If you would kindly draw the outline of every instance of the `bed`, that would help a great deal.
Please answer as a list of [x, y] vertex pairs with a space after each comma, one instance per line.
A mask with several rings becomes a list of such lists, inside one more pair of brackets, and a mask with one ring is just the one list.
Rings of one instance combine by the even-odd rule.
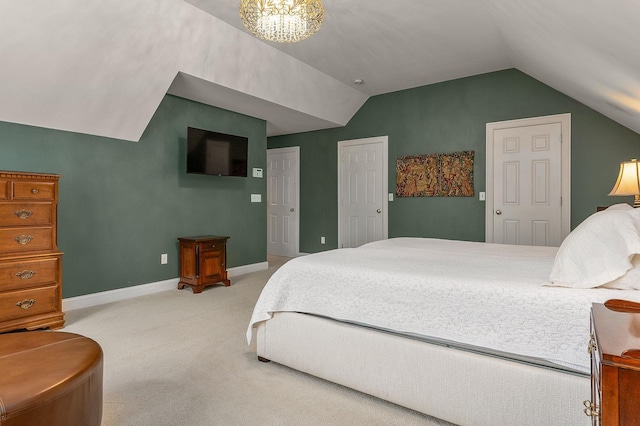
[[293, 259], [275, 272], [259, 296], [246, 334], [250, 343], [255, 333], [257, 355], [264, 360], [270, 360], [459, 425], [589, 425], [591, 420], [583, 413], [583, 401], [590, 398], [588, 341], [590, 305], [614, 298], [640, 301], [640, 210], [618, 205], [589, 217], [567, 237], [560, 248], [505, 245], [423, 238], [395, 238], [367, 244], [355, 249], [339, 249]]

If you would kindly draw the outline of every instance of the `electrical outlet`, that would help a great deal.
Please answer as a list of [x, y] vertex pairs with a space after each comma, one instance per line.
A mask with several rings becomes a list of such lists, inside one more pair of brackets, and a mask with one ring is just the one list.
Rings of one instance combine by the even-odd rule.
[[325, 244], [325, 238], [323, 235], [321, 238], [321, 244]]
[[166, 254], [161, 254], [161, 264], [167, 264], [168, 262], [168, 255]]

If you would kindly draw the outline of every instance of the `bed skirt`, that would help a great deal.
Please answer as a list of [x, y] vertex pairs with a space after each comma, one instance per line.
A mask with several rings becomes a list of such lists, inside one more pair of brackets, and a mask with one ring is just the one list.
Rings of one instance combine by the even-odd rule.
[[577, 426], [588, 426], [591, 421], [583, 412], [583, 401], [590, 399], [590, 377], [430, 343], [316, 316], [287, 312], [273, 314], [273, 319], [257, 324], [256, 343], [257, 355], [278, 363], [458, 425], [483, 426], [509, 425], [514, 426], [540, 425]]

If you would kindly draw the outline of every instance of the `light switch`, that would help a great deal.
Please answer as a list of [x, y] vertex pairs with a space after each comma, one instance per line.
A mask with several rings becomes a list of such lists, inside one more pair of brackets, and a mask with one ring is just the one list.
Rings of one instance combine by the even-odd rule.
[[486, 199], [486, 193], [484, 192], [479, 192], [479, 201], [485, 201]]
[[388, 201], [393, 201], [394, 198], [394, 194], [392, 193], [388, 193]]
[[260, 168], [253, 168], [252, 171], [252, 176], [255, 178], [262, 178], [263, 176], [263, 170]]
[[261, 194], [251, 194], [251, 202], [254, 203], [260, 203], [261, 201]]

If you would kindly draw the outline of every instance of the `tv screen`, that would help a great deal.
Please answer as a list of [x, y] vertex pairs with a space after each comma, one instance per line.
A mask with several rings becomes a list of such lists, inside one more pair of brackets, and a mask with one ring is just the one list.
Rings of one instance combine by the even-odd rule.
[[240, 136], [226, 134], [193, 128], [189, 127], [187, 134], [187, 173], [226, 176], [238, 176], [247, 177], [248, 142], [248, 138]]

